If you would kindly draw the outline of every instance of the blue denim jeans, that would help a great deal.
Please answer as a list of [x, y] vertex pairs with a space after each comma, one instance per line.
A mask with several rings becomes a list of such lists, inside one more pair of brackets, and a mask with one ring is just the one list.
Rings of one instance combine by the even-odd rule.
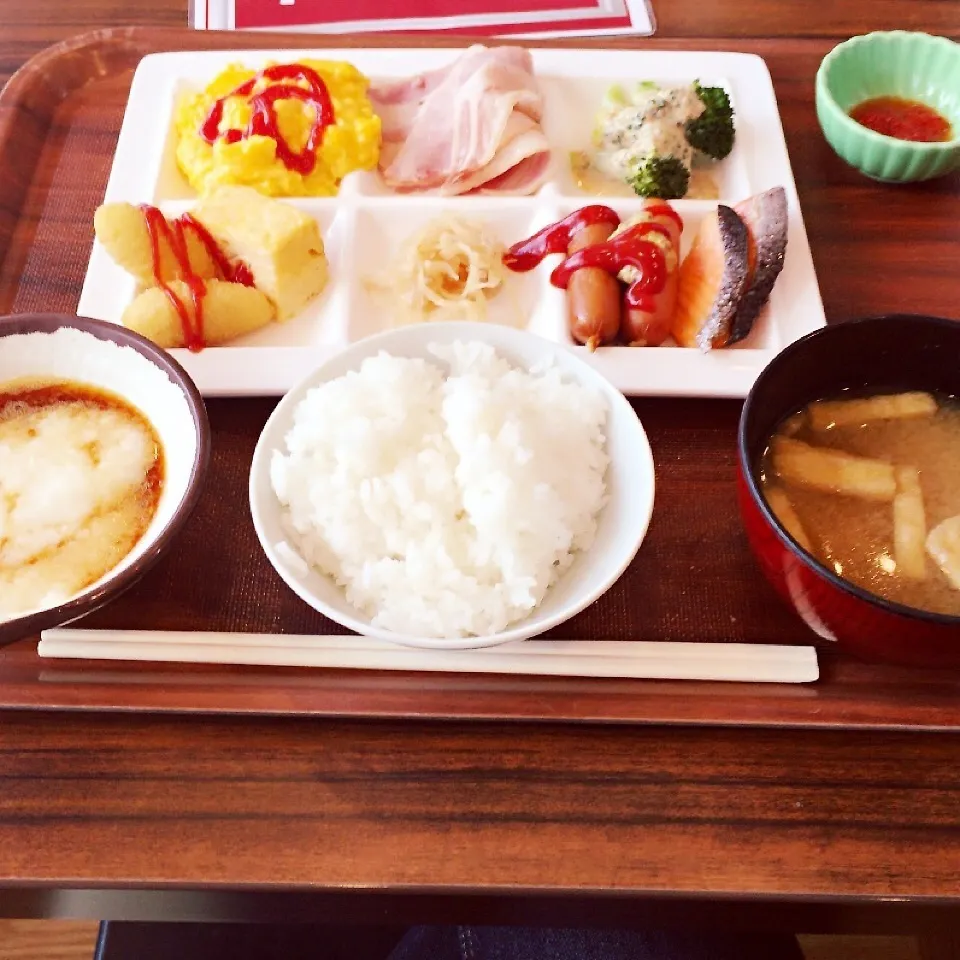
[[658, 932], [607, 931], [603, 930], [458, 926], [454, 927], [416, 927], [408, 932], [390, 955], [389, 960], [804, 960], [796, 938], [790, 935], [750, 934], [741, 936]]

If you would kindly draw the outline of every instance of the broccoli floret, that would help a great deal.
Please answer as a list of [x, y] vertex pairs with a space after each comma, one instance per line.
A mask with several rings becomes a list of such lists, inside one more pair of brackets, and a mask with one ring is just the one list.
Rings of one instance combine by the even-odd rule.
[[735, 135], [734, 118], [728, 95], [724, 89], [719, 87], [703, 87], [695, 81], [694, 88], [705, 109], [697, 118], [687, 121], [684, 126], [685, 134], [688, 143], [697, 150], [717, 160], [723, 159], [732, 151]]
[[633, 171], [626, 181], [639, 196], [664, 199], [679, 199], [687, 194], [690, 172], [680, 160], [672, 156], [663, 156], [652, 155], [645, 158]]

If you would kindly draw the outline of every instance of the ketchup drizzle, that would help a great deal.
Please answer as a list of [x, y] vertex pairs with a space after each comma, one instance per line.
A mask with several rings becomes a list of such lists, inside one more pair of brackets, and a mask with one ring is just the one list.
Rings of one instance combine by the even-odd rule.
[[666, 201], [654, 199], [652, 200], [647, 200], [644, 205], [644, 212], [653, 218], [662, 217], [666, 217], [673, 220], [676, 225], [678, 230], [682, 232], [683, 226], [683, 221], [679, 214]]
[[[267, 67], [214, 102], [200, 128], [200, 136], [208, 143], [213, 144], [219, 137], [230, 145], [254, 135], [269, 137], [276, 142], [276, 157], [288, 168], [306, 176], [314, 169], [325, 130], [335, 122], [333, 106], [325, 83], [316, 71], [302, 64], [282, 64]], [[280, 132], [275, 106], [276, 100], [297, 99], [314, 108], [315, 115], [306, 144], [300, 152], [292, 149]], [[248, 97], [251, 110], [251, 117], [245, 129], [231, 128], [221, 132], [219, 128], [223, 118], [225, 102], [232, 97]], [[272, 83], [251, 97], [256, 84], [263, 79]], [[306, 81], [308, 88], [275, 81]]]
[[572, 238], [578, 232], [585, 227], [603, 223], [615, 228], [621, 223], [620, 218], [611, 208], [601, 205], [591, 205], [574, 212], [562, 220], [546, 227], [528, 239], [515, 244], [504, 253], [502, 260], [507, 268], [517, 272], [527, 272], [537, 267], [545, 257], [551, 254], [566, 254]]
[[[584, 267], [596, 267], [616, 277], [624, 267], [634, 267], [640, 275], [628, 286], [624, 296], [628, 306], [645, 310], [654, 310], [654, 297], [663, 291], [667, 278], [666, 259], [661, 245], [649, 238], [652, 233], [671, 243], [670, 230], [661, 223], [643, 222], [632, 226], [608, 240], [582, 248], [570, 256], [566, 256], [571, 240], [581, 228], [605, 222], [615, 228], [620, 225], [620, 218], [611, 208], [601, 205], [591, 205], [576, 211], [557, 223], [547, 226], [530, 238], [513, 245], [502, 257], [504, 265], [513, 271], [524, 272], [534, 269], [547, 255], [559, 253], [565, 255], [563, 262], [553, 270], [550, 279], [554, 286], [565, 290], [573, 273]], [[675, 223], [678, 231], [682, 231], [683, 220], [669, 204], [661, 200], [647, 200], [642, 211], [649, 218], [667, 218]]]
[[637, 269], [639, 277], [627, 287], [624, 297], [628, 306], [646, 310], [653, 310], [653, 297], [664, 290], [667, 278], [666, 260], [662, 249], [654, 242], [646, 238], [653, 232], [669, 240], [669, 231], [662, 225], [655, 223], [642, 223], [631, 227], [609, 240], [583, 248], [570, 256], [554, 269], [550, 278], [552, 284], [565, 290], [573, 273], [584, 267], [595, 267], [615, 276], [625, 267], [631, 266]]
[[[188, 212], [169, 222], [158, 208], [144, 204], [139, 207], [143, 213], [151, 245], [152, 266], [155, 282], [161, 288], [180, 319], [185, 345], [190, 351], [199, 352], [205, 345], [203, 323], [203, 299], [206, 293], [206, 282], [194, 270], [190, 262], [185, 231], [192, 231], [210, 256], [224, 280], [250, 286], [254, 285], [252, 273], [243, 262], [232, 263], [206, 228]], [[188, 287], [193, 308], [193, 318], [186, 305], [173, 288], [163, 280], [161, 254], [163, 240], [169, 245], [176, 261], [180, 278]]]

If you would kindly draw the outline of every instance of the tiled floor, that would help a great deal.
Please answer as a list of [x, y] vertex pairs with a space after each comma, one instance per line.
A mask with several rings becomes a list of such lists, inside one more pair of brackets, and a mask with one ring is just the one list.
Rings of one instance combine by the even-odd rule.
[[[92, 960], [97, 934], [96, 923], [53, 921], [0, 920], [0, 960]], [[801, 937], [807, 960], [921, 960], [918, 942], [912, 937]]]

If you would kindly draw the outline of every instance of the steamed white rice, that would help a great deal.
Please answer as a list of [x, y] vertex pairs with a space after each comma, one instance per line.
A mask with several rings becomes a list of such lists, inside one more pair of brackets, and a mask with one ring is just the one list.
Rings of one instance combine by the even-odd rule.
[[605, 499], [607, 403], [600, 393], [564, 380], [555, 367], [525, 371], [514, 367], [483, 343], [461, 342], [448, 347], [432, 346], [429, 352], [446, 365], [382, 353], [365, 361], [359, 370], [312, 389], [296, 408], [284, 451], [275, 451], [271, 465], [271, 484], [283, 508], [283, 523], [290, 541], [307, 562], [342, 585], [348, 601], [377, 626], [402, 634], [445, 638], [496, 633], [530, 614], [579, 552], [590, 548]]

